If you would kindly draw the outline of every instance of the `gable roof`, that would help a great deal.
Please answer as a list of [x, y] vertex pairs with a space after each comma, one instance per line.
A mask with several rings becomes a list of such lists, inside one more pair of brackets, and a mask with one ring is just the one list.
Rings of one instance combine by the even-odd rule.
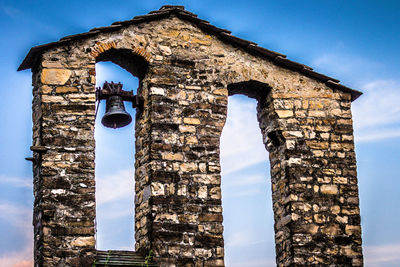
[[312, 68], [306, 65], [287, 59], [285, 55], [258, 46], [256, 43], [233, 36], [229, 30], [219, 28], [202, 19], [198, 18], [197, 15], [185, 10], [183, 6], [164, 5], [158, 11], [152, 11], [145, 15], [137, 16], [130, 20], [113, 22], [110, 26], [94, 28], [89, 31], [84, 33], [66, 36], [57, 41], [38, 46], [32, 47], [18, 69], [18, 71], [32, 68], [40, 55], [47, 49], [67, 44], [71, 41], [82, 39], [102, 33], [115, 31], [127, 26], [162, 19], [174, 14], [179, 18], [191, 22], [201, 29], [216, 36], [223, 41], [232, 45], [240, 47], [246, 51], [257, 56], [267, 59], [277, 65], [300, 73], [304, 75], [325, 83], [329, 87], [351, 94], [351, 100], [354, 101], [363, 93], [339, 84], [340, 81], [320, 73], [315, 72]]

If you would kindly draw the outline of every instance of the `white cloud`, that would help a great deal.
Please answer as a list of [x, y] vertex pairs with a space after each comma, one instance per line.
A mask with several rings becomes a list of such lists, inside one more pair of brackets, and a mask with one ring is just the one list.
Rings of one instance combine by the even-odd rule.
[[[235, 232], [232, 234], [226, 236], [225, 248], [227, 252], [230, 251], [240, 251], [244, 249], [248, 249], [252, 246], [264, 246], [270, 243], [270, 240], [260, 239], [260, 235], [256, 232], [248, 231], [244, 231], [240, 232]], [[275, 266], [275, 258], [270, 258], [266, 255], [261, 255], [246, 255], [253, 257], [250, 259], [243, 259], [243, 258], [239, 261], [234, 261], [232, 257], [226, 257], [227, 263], [226, 265], [232, 267], [244, 267], [242, 266], [251, 267], [262, 267]]]
[[226, 185], [228, 187], [241, 187], [245, 185], [252, 185], [265, 184], [267, 179], [266, 176], [264, 176], [260, 174], [255, 174], [257, 175], [230, 175], [230, 176], [226, 178], [230, 180], [229, 181]]
[[24, 241], [24, 245], [19, 251], [11, 252], [7, 252], [7, 254], [0, 256], [0, 266], [11, 266], [15, 267], [32, 266], [33, 264], [32, 260], [33, 256], [33, 237], [32, 216], [32, 209], [27, 207], [3, 202], [4, 203], [0, 203], [0, 220], [8, 222], [10, 226], [11, 225], [19, 230]]
[[362, 87], [363, 95], [352, 104], [352, 108], [356, 141], [361, 142], [367, 142], [400, 136], [400, 82], [389, 80], [377, 80], [366, 84]]
[[29, 23], [29, 27], [33, 25], [40, 28], [41, 30], [46, 32], [48, 34], [52, 33], [54, 34], [58, 33], [58, 31], [53, 25], [47, 24], [43, 22], [39, 19], [33, 16], [29, 13], [22, 10], [9, 5], [4, 5], [0, 6], [0, 11], [10, 18], [14, 20], [18, 20], [20, 22], [24, 22], [25, 24]]
[[258, 259], [245, 261], [235, 262], [230, 262], [228, 266], [228, 263], [227, 266], [232, 267], [274, 267], [276, 266], [276, 262], [275, 259], [270, 259], [266, 258], [268, 259]]
[[258, 163], [263, 161], [267, 163], [268, 157], [268, 153], [263, 145], [261, 131], [258, 125], [256, 107], [256, 101], [251, 99], [247, 100], [243, 97], [230, 97], [228, 105], [228, 116], [221, 138], [221, 157], [222, 175], [226, 175]]
[[0, 176], [0, 183], [9, 184], [16, 187], [32, 188], [32, 178], [26, 178], [14, 177]]
[[268, 242], [267, 240], [259, 239], [259, 236], [257, 236], [257, 233], [248, 231], [243, 231], [241, 232], [236, 232], [228, 236], [226, 242], [226, 247], [245, 247], [253, 245], [255, 245]]
[[396, 129], [378, 129], [370, 131], [365, 131], [364, 133], [361, 129], [359, 133], [358, 130], [355, 134], [355, 138], [356, 142], [372, 142], [381, 140], [386, 139], [400, 137], [400, 128]]
[[[133, 168], [121, 170], [109, 175], [96, 175], [96, 228], [97, 232], [96, 236], [97, 244], [96, 243], [97, 249], [101, 249], [105, 250], [110, 249], [124, 249], [120, 246], [115, 244], [126, 244], [132, 242], [131, 237], [128, 233], [133, 230], [134, 204], [134, 193], [135, 189], [134, 176], [134, 172]], [[118, 241], [115, 239], [116, 233], [123, 231], [126, 235], [117, 237]], [[125, 228], [129, 224], [129, 229]], [[128, 249], [131, 250], [132, 246]]]
[[[117, 219], [121, 220], [122, 218], [128, 220], [130, 220], [134, 215], [134, 203], [133, 198], [126, 202], [126, 199], [120, 199], [113, 201], [113, 202], [111, 206], [98, 205], [97, 208], [96, 218], [98, 226], [111, 221]], [[132, 217], [127, 217], [127, 216], [131, 216]]]
[[2, 6], [1, 8], [4, 13], [8, 16], [12, 18], [16, 19], [24, 14], [23, 13], [21, 10], [20, 10], [16, 8], [9, 6]]
[[342, 52], [325, 54], [313, 60], [313, 66], [323, 71], [333, 71], [334, 75], [359, 85], [357, 89], [364, 93], [357, 100], [352, 103], [355, 137], [356, 142], [369, 142], [391, 138], [400, 137], [400, 81], [392, 80], [384, 80], [376, 79], [376, 73], [380, 73], [384, 68], [384, 64], [380, 62], [376, 62], [354, 55], [347, 55]]
[[[230, 155], [224, 155], [224, 147], [221, 146], [221, 169], [222, 167], [221, 174], [224, 176], [259, 163], [268, 161], [268, 155], [265, 149], [263, 144], [256, 145], [250, 144], [245, 151], [244, 149], [242, 152]], [[240, 143], [245, 143], [246, 141], [244, 140]], [[232, 143], [233, 147], [235, 143]], [[244, 134], [242, 137], [245, 138]]]
[[[8, 266], [15, 267], [24, 267], [33, 266], [33, 247], [27, 244], [24, 248], [19, 251], [10, 253], [6, 253], [8, 254], [0, 257], [0, 266], [4, 266], [4, 267]], [[33, 238], [32, 241], [33, 243]]]
[[26, 226], [26, 222], [27, 218], [29, 220], [32, 216], [32, 208], [28, 208], [28, 207], [4, 202], [0, 202], [0, 219], [12, 222], [14, 224], [12, 225], [21, 226]]
[[[324, 68], [334, 69], [336, 72], [341, 73], [349, 72], [354, 72], [355, 68], [360, 66], [365, 65], [366, 61], [364, 60], [365, 59], [353, 57], [355, 56], [349, 57], [344, 55], [336, 54], [330, 53], [332, 54], [324, 54], [320, 56], [312, 61], [312, 66], [318, 68]], [[367, 65], [371, 65], [369, 61]]]
[[[400, 261], [400, 244], [390, 244], [388, 245], [365, 246], [363, 250], [364, 258], [364, 262], [365, 266], [376, 267], [386, 267], [397, 266]], [[251, 237], [251, 233], [242, 232], [238, 232], [231, 236], [231, 238], [227, 240], [226, 247], [242, 247], [255, 244], [266, 242], [261, 240], [257, 241]], [[270, 259], [260, 259], [248, 260], [237, 262], [229, 262], [229, 267], [240, 267], [244, 266], [253, 267], [264, 266], [262, 267], [271, 266], [275, 266], [275, 259]]]
[[251, 167], [263, 161], [267, 166], [268, 158], [268, 154], [262, 141], [262, 136], [257, 119], [256, 101], [243, 96], [229, 97], [227, 121], [223, 130], [221, 138], [221, 169], [223, 188], [223, 195], [224, 199], [241, 198], [260, 194], [262, 191], [258, 185], [268, 186], [268, 174], [258, 166], [256, 170], [252, 171], [252, 174], [240, 175], [238, 171]]
[[398, 266], [400, 259], [400, 244], [390, 244], [388, 245], [366, 246], [363, 251], [365, 260], [365, 265], [373, 267], [394, 266]]
[[382, 63], [371, 61], [353, 54], [347, 54], [343, 52], [339, 52], [335, 53], [329, 53], [321, 55], [313, 60], [312, 61], [311, 66], [316, 69], [317, 73], [319, 68], [323, 72], [329, 72], [329, 75], [333, 75], [338, 76], [333, 78], [346, 79], [351, 81], [355, 81], [355, 76], [363, 80], [371, 74], [372, 75], [376, 73], [383, 65]]
[[126, 169], [120, 171], [115, 174], [103, 176], [96, 177], [96, 204], [100, 205], [121, 199], [129, 197], [133, 195], [135, 189], [134, 180], [134, 169]]
[[254, 196], [259, 194], [263, 192], [262, 191], [260, 188], [250, 188], [252, 189], [248, 189], [242, 190], [244, 189], [236, 190], [231, 190], [223, 192], [223, 197], [225, 200], [234, 198], [235, 199], [245, 197]]

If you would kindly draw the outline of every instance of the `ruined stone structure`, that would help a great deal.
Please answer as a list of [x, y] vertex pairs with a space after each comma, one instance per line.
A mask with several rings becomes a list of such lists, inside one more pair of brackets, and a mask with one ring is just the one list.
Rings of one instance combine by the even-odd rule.
[[64, 37], [56, 42], [32, 48], [19, 69], [33, 69], [33, 142], [35, 266], [90, 266], [95, 256], [95, 142], [94, 138], [95, 108], [95, 62], [111, 60], [140, 79], [138, 94], [144, 98], [143, 108], [136, 115], [135, 227], [136, 251], [145, 255], [151, 249], [154, 253], [154, 259], [159, 266], [224, 266], [224, 251], [219, 148], [221, 131], [226, 120], [228, 95], [243, 94], [258, 100], [257, 115], [265, 146], [270, 155], [277, 266], [329, 265], [334, 266], [363, 266], [358, 190], [350, 103], [362, 94], [339, 84], [337, 80], [315, 72], [310, 67], [288, 60], [286, 56], [260, 47], [254, 43], [232, 36], [229, 31], [215, 27], [179, 6], [164, 6], [160, 10], [106, 27], [95, 28], [86, 33]]

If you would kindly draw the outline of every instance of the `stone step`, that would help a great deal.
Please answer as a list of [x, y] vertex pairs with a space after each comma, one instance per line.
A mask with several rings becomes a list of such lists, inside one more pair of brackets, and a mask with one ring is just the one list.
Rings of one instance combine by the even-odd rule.
[[145, 267], [156, 267], [157, 265], [152, 261], [147, 262], [144, 256], [133, 251], [125, 251], [110, 250], [106, 251], [97, 251], [96, 256], [96, 260], [94, 266], [110, 266], [117, 267], [115, 266], [125, 267], [132, 266], [132, 267], [136, 266]]

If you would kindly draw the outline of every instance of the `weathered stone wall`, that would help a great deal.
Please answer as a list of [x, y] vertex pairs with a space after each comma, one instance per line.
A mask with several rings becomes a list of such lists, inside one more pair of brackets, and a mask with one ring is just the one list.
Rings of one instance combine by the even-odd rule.
[[270, 153], [273, 200], [277, 261], [283, 265], [297, 264], [302, 265], [321, 264], [319, 265], [362, 266], [361, 235], [354, 146], [353, 142], [350, 100], [348, 95], [326, 92], [317, 94], [304, 87], [304, 92], [300, 95], [283, 92], [273, 92], [258, 104], [258, 116], [266, 147]]
[[[137, 167], [136, 178], [136, 231], [137, 249], [152, 248], [161, 262], [167, 262], [173, 266], [183, 266], [187, 264], [199, 266], [223, 266], [223, 236], [220, 178], [219, 147], [219, 138], [225, 121], [227, 102], [227, 91], [219, 81], [209, 79], [218, 75], [212, 66], [203, 69], [195, 68], [193, 62], [181, 60], [168, 63], [162, 61], [154, 62], [148, 74], [148, 78], [144, 80], [142, 94], [145, 98], [145, 108], [142, 114], [138, 114], [136, 126], [137, 141], [136, 152]], [[150, 246], [141, 245], [150, 239]]]
[[95, 203], [94, 156], [95, 143], [93, 133], [94, 127], [95, 97], [93, 89], [94, 85], [94, 61], [90, 64], [84, 64], [79, 60], [69, 57], [65, 50], [50, 52], [43, 56], [42, 62], [33, 71], [34, 96], [33, 101], [33, 129], [34, 171], [34, 193], [35, 197], [34, 210], [35, 266], [78, 266], [86, 260], [82, 256], [89, 256], [93, 254], [95, 243], [94, 235]]
[[35, 220], [36, 264], [74, 266], [78, 260], [94, 252], [94, 224], [95, 212], [94, 189], [94, 62], [111, 60], [141, 79], [138, 92], [144, 97], [144, 109], [137, 112], [136, 121], [135, 224], [136, 250], [146, 253], [152, 248], [156, 260], [163, 266], [224, 266], [224, 259], [219, 152], [219, 138], [225, 122], [228, 94], [245, 94], [258, 100], [258, 116], [266, 147], [270, 153], [276, 240], [277, 264], [281, 266], [322, 264], [362, 266], [361, 235], [356, 170], [350, 106], [350, 94], [335, 90], [321, 82], [262, 59], [202, 31], [194, 25], [172, 15], [164, 19], [125, 27], [117, 31], [88, 37], [45, 52], [38, 66], [34, 70], [34, 145], [48, 147], [47, 152], [35, 153]]

